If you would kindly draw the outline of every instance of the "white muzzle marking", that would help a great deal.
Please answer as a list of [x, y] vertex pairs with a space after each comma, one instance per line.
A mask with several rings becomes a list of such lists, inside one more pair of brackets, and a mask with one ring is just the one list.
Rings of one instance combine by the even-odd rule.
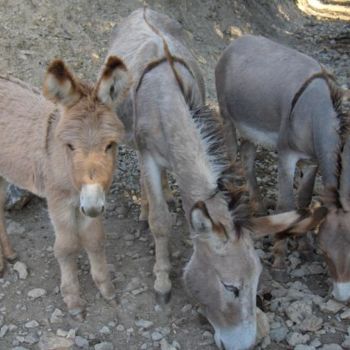
[[257, 330], [255, 322], [247, 322], [241, 326], [235, 327], [231, 329], [226, 329], [222, 330], [215, 327], [215, 334], [214, 338], [217, 346], [222, 350], [244, 350], [251, 349], [254, 345], [256, 341]]
[[342, 301], [343, 302], [348, 300], [349, 298], [350, 300], [350, 282], [333, 282], [333, 289], [332, 294], [338, 301]]
[[86, 184], [88, 185], [83, 185], [80, 194], [80, 208], [84, 215], [91, 217], [95, 217], [99, 215], [104, 211], [105, 205], [105, 194], [103, 189], [100, 184]]

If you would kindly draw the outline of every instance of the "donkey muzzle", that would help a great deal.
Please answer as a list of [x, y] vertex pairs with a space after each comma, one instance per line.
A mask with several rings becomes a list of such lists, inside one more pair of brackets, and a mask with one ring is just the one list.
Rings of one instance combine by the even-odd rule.
[[245, 325], [237, 326], [231, 329], [219, 330], [221, 329], [215, 329], [215, 333], [214, 337], [217, 347], [221, 350], [248, 350], [253, 349], [256, 341], [256, 325], [253, 323]]
[[104, 210], [105, 206], [105, 192], [100, 184], [87, 184], [83, 185], [80, 193], [80, 208], [82, 213], [87, 216], [92, 217], [96, 217], [102, 214]]

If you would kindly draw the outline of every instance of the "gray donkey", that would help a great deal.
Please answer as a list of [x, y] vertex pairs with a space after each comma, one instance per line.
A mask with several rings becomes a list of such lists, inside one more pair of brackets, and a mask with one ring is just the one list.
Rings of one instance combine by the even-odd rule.
[[[193, 57], [184, 45], [184, 37], [180, 25], [165, 15], [146, 9], [139, 9], [130, 14], [116, 29], [107, 57], [116, 55], [124, 61], [133, 78], [133, 90], [117, 110], [138, 152], [141, 174], [141, 185], [142, 195], [140, 220], [148, 220], [155, 241], [156, 249], [154, 272], [156, 278], [154, 288], [159, 299], [168, 302], [171, 289], [168, 238], [171, 228], [171, 218], [167, 204], [168, 195], [166, 170], [172, 171], [176, 177], [194, 245], [194, 252], [185, 270], [184, 280], [189, 293], [202, 305], [207, 317], [215, 329], [215, 339], [218, 347], [229, 350], [247, 349], [254, 344], [256, 336], [256, 295], [261, 266], [249, 234], [242, 229], [248, 225], [252, 231], [263, 234], [285, 230], [296, 232], [316, 224], [322, 216], [320, 212], [314, 214], [295, 212], [251, 220], [247, 220], [248, 213], [240, 197], [240, 189], [230, 182], [230, 165], [223, 141], [221, 124], [205, 106], [204, 83], [198, 67]], [[111, 101], [118, 93], [119, 87], [117, 83], [110, 91]]]
[[[281, 211], [290, 210], [295, 207], [293, 188], [294, 174], [296, 165], [299, 160], [310, 160], [315, 164], [308, 168], [302, 179], [298, 193], [298, 206], [303, 207], [308, 205], [311, 199], [316, 173], [319, 168], [325, 190], [324, 196], [328, 214], [318, 233], [320, 247], [324, 251], [333, 283], [333, 295], [340, 300], [350, 299], [350, 217], [348, 213], [350, 205], [350, 171], [349, 167], [350, 153], [349, 146], [343, 147], [348, 121], [345, 114], [340, 111], [341, 94], [330, 74], [325, 71], [317, 61], [295, 50], [281, 45], [262, 37], [248, 35], [235, 40], [223, 53], [216, 67], [216, 87], [221, 113], [232, 133], [230, 143], [236, 153], [236, 143], [235, 126], [239, 131], [241, 138], [240, 153], [243, 160], [248, 180], [249, 191], [253, 201], [261, 202], [256, 179], [254, 165], [256, 145], [278, 150], [278, 198], [277, 209]], [[284, 264], [285, 241], [278, 240], [274, 245], [275, 258], [274, 267], [282, 268]]]

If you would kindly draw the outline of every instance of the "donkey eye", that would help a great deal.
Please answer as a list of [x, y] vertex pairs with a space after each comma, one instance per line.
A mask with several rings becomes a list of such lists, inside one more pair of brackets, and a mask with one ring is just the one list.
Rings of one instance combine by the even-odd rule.
[[240, 289], [235, 286], [230, 284], [225, 284], [223, 281], [222, 283], [226, 290], [230, 292], [231, 293], [233, 293], [235, 297], [239, 297], [240, 291], [238, 290]]
[[69, 149], [69, 150], [74, 151], [75, 149], [73, 145], [68, 143], [67, 146]]
[[108, 144], [105, 149], [105, 152], [109, 151], [111, 148], [112, 150], [112, 148], [114, 144], [113, 142], [109, 144]]

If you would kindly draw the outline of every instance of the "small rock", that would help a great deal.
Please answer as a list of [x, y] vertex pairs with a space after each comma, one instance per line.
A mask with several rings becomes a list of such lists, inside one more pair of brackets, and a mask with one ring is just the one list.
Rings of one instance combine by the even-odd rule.
[[28, 273], [27, 266], [22, 262], [18, 261], [14, 264], [13, 268], [18, 274], [20, 279], [24, 280], [28, 277]]
[[318, 330], [322, 327], [323, 322], [322, 318], [318, 317], [315, 316], [315, 315], [311, 315], [307, 318], [305, 318], [299, 326], [299, 329], [303, 331], [309, 331], [314, 332]]
[[110, 327], [104, 326], [98, 331], [102, 334], [107, 335], [111, 334], [111, 332], [109, 328]]
[[3, 338], [6, 334], [8, 331], [9, 327], [7, 325], [3, 325], [0, 330], [0, 338]]
[[299, 300], [290, 304], [285, 311], [290, 320], [297, 324], [303, 321], [308, 318], [312, 315], [312, 302], [310, 301], [303, 301]]
[[288, 333], [288, 329], [286, 327], [283, 326], [273, 329], [270, 330], [270, 334], [269, 334], [272, 341], [279, 343], [283, 341], [286, 337]]
[[57, 307], [51, 315], [50, 320], [51, 323], [58, 323], [62, 322], [62, 318], [64, 315], [64, 313], [59, 309]]
[[268, 335], [270, 331], [269, 322], [267, 315], [264, 312], [259, 309], [261, 308], [257, 308], [257, 338], [258, 340], [264, 338]]
[[39, 344], [39, 349], [42, 350], [72, 350], [73, 348], [74, 342], [70, 339], [68, 339], [54, 335], [55, 334], [44, 334], [41, 338]]
[[25, 336], [23, 341], [24, 343], [32, 345], [38, 343], [39, 341], [39, 336], [35, 333], [31, 333]]
[[350, 349], [350, 336], [346, 336], [342, 344], [341, 344], [344, 349]]
[[27, 322], [25, 325], [25, 327], [30, 329], [31, 328], [35, 328], [39, 326], [39, 323], [35, 320], [34, 320]]
[[120, 324], [116, 327], [117, 331], [122, 332], [126, 329], [125, 328], [123, 325]]
[[32, 299], [36, 299], [45, 295], [46, 295], [46, 290], [41, 288], [37, 288], [30, 290], [28, 293], [28, 297], [30, 297]]
[[320, 348], [318, 349], [321, 350], [343, 350], [341, 346], [337, 344], [328, 344], [324, 345]]
[[103, 343], [96, 344], [94, 348], [96, 350], [114, 350], [114, 347], [112, 343], [108, 342], [101, 342]]
[[295, 346], [294, 349], [295, 350], [314, 350], [317, 349], [313, 346], [306, 345], [300, 344], [299, 344]]
[[153, 341], [160, 341], [164, 336], [164, 335], [157, 331], [156, 331], [152, 333], [151, 337]]
[[78, 337], [75, 337], [75, 343], [79, 348], [88, 349], [89, 345], [89, 341], [86, 339], [80, 336], [76, 336]]
[[142, 328], [146, 330], [152, 327], [154, 323], [153, 322], [148, 320], [141, 319], [136, 321], [135, 320], [135, 325], [140, 328]]
[[350, 319], [350, 309], [347, 309], [347, 310], [340, 314], [340, 318], [343, 319]]
[[331, 299], [324, 303], [323, 303], [319, 305], [321, 310], [322, 311], [326, 312], [335, 313], [339, 312], [344, 306], [344, 305], [332, 299]]
[[13, 350], [30, 350], [26, 348], [21, 346], [17, 346], [13, 348], [10, 349]]
[[294, 346], [298, 345], [299, 344], [303, 344], [307, 343], [310, 339], [310, 336], [307, 334], [304, 335], [300, 333], [295, 332], [291, 332], [287, 337], [287, 341], [289, 345]]
[[163, 338], [160, 343], [161, 349], [162, 350], [177, 350], [177, 348], [170, 344], [169, 344], [165, 338]]
[[186, 304], [183, 308], [182, 306], [181, 312], [184, 313], [185, 313], [191, 310], [192, 309], [192, 305], [190, 304]]

